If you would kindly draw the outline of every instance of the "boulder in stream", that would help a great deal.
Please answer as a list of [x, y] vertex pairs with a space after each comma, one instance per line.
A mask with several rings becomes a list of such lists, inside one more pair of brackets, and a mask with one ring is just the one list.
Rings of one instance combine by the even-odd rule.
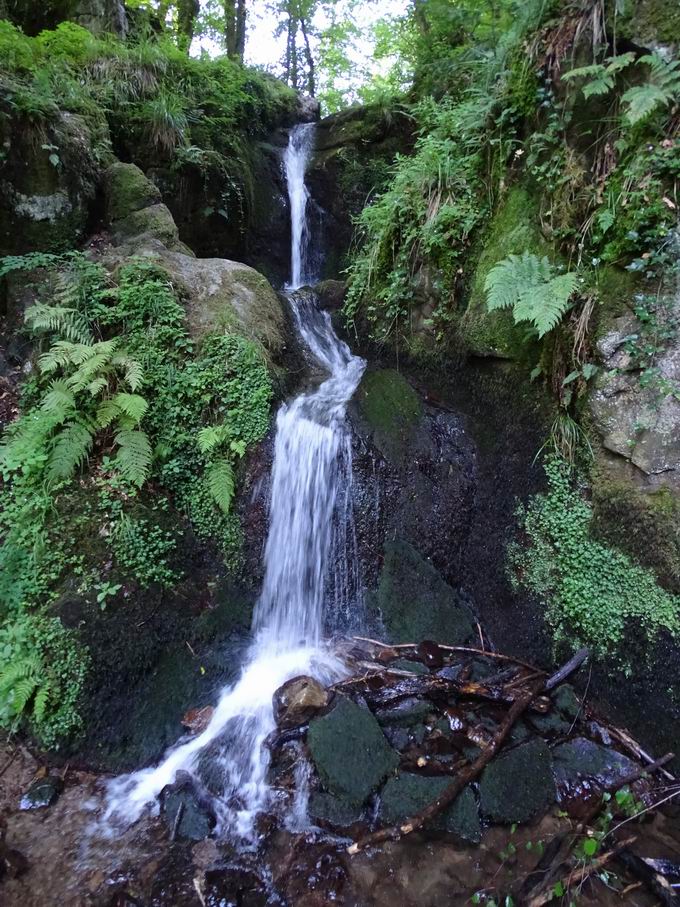
[[528, 821], [547, 810], [556, 798], [555, 783], [553, 778], [551, 753], [544, 741], [540, 739], [534, 739], [500, 755], [486, 767], [481, 777], [479, 788], [482, 813], [494, 821], [508, 824]]
[[315, 679], [307, 676], [299, 676], [290, 679], [274, 693], [273, 700], [274, 716], [279, 727], [285, 729], [297, 727], [308, 722], [310, 718], [320, 710], [326, 707], [329, 701], [329, 694]]
[[[385, 824], [394, 825], [421, 811], [436, 799], [451, 783], [451, 777], [428, 777], [402, 772], [387, 782], [381, 795], [380, 818]], [[432, 827], [437, 831], [446, 831], [471, 843], [480, 843], [482, 832], [478, 810], [474, 794], [471, 788], [467, 787]]]
[[29, 787], [23, 795], [20, 801], [20, 810], [31, 810], [49, 807], [54, 804], [59, 797], [63, 789], [63, 782], [60, 778], [51, 775], [47, 775], [34, 781]]
[[169, 830], [171, 838], [184, 838], [197, 841], [208, 837], [216, 823], [216, 817], [209, 795], [201, 788], [196, 780], [187, 772], [178, 772], [174, 783], [165, 787], [160, 793], [161, 815]]
[[325, 788], [351, 805], [360, 806], [366, 799], [399, 764], [399, 755], [389, 744], [376, 720], [370, 712], [345, 697], [340, 697], [333, 709], [326, 715], [313, 720], [310, 724], [307, 740], [311, 756]]

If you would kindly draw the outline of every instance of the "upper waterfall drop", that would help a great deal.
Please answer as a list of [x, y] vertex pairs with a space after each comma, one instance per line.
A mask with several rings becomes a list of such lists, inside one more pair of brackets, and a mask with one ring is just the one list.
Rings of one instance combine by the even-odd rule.
[[311, 238], [307, 216], [307, 207], [311, 198], [305, 180], [307, 166], [314, 147], [315, 133], [315, 124], [299, 124], [291, 130], [289, 141], [284, 157], [284, 165], [288, 190], [291, 220], [291, 277], [289, 289], [294, 290], [314, 281], [317, 275], [309, 273], [312, 257], [310, 253]]
[[[291, 286], [287, 293], [298, 338], [327, 377], [280, 406], [277, 416], [264, 580], [253, 618], [253, 637], [238, 682], [223, 689], [209, 725], [202, 733], [171, 748], [160, 764], [117, 779], [110, 784], [107, 819], [134, 822], [148, 806], [154, 807], [161, 791], [183, 770], [198, 779], [209, 773], [214, 794], [216, 778], [221, 784], [215, 803], [219, 832], [248, 845], [257, 842], [256, 816], [276, 803], [276, 797], [268, 782], [269, 752], [264, 742], [276, 727], [272, 697], [281, 684], [298, 675], [310, 675], [325, 684], [343, 675], [346, 668], [323, 639], [329, 616], [333, 631], [346, 624], [349, 611], [361, 599], [350, 492], [352, 477], [351, 439], [345, 411], [366, 366], [335, 333], [328, 313], [319, 310], [313, 297], [293, 289], [313, 280], [310, 232], [306, 215], [310, 199], [304, 173], [313, 147], [314, 126], [294, 127], [285, 159], [291, 212]], [[299, 803], [295, 821], [301, 822]]]

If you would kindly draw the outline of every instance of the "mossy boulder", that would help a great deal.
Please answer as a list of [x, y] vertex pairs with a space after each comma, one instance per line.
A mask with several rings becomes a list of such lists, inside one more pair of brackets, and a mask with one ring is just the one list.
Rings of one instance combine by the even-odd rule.
[[[384, 824], [396, 824], [412, 816], [432, 803], [451, 783], [451, 779], [446, 777], [426, 777], [402, 772], [387, 782], [381, 794], [379, 817]], [[434, 830], [449, 832], [466, 841], [476, 844], [481, 840], [482, 832], [476, 800], [471, 788], [467, 787], [434, 824]]]
[[510, 824], [528, 821], [546, 811], [555, 800], [556, 792], [553, 776], [551, 751], [542, 740], [533, 740], [501, 754], [486, 767], [481, 777], [479, 786], [481, 813], [493, 821]]
[[418, 396], [406, 379], [394, 369], [384, 369], [365, 372], [355, 396], [359, 414], [372, 438], [374, 445], [389, 459], [400, 459], [415, 436], [423, 413], [422, 405]]
[[491, 220], [488, 230], [481, 240], [481, 250], [472, 282], [469, 303], [460, 323], [461, 336], [465, 345], [473, 355], [514, 359], [521, 357], [527, 326], [515, 325], [511, 310], [487, 311], [485, 281], [491, 269], [510, 254], [522, 254], [525, 250], [541, 256], [549, 253], [550, 247], [541, 233], [536, 198], [523, 186], [515, 186], [508, 191]]
[[161, 202], [161, 193], [157, 186], [147, 178], [140, 168], [134, 164], [117, 161], [106, 170], [104, 177], [104, 186], [106, 201], [106, 218], [111, 223], [123, 220], [138, 211]]
[[446, 583], [436, 569], [421, 557], [409, 543], [401, 540], [395, 540], [385, 543], [383, 566], [377, 591], [370, 599], [370, 605], [380, 617], [391, 640], [397, 643], [412, 643], [428, 639], [454, 645], [467, 643], [475, 633], [470, 612], [453, 588]]
[[340, 697], [338, 702], [328, 714], [312, 721], [309, 726], [307, 741], [311, 757], [326, 790], [335, 795], [349, 805], [358, 807], [399, 765], [399, 755], [389, 744], [376, 720], [369, 711], [346, 698]]

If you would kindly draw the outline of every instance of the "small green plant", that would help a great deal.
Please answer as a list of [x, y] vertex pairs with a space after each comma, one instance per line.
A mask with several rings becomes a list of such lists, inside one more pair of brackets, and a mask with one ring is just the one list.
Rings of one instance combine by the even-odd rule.
[[101, 610], [105, 610], [107, 605], [107, 600], [116, 596], [122, 587], [122, 585], [108, 582], [102, 582], [95, 585], [95, 590], [97, 593], [96, 598], [97, 602], [100, 606]]

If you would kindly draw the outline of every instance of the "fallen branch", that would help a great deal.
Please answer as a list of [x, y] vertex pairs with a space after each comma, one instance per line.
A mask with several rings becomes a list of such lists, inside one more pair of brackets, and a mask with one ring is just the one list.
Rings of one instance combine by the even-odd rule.
[[673, 886], [645, 860], [642, 859], [628, 850], [625, 849], [617, 855], [617, 859], [632, 875], [640, 880], [659, 900], [666, 907], [678, 907], [680, 901], [675, 893]]
[[[622, 729], [614, 726], [607, 725], [607, 729], [612, 736], [639, 760], [651, 766], [655, 761], [653, 757], [647, 752], [626, 732]], [[661, 772], [667, 780], [674, 782], [678, 779], [664, 768], [660, 768]]]
[[489, 745], [484, 749], [476, 760], [460, 773], [444, 791], [429, 805], [402, 824], [387, 827], [367, 835], [352, 844], [348, 849], [348, 854], [355, 854], [367, 847], [389, 840], [396, 840], [417, 830], [442, 812], [453, 803], [468, 784], [475, 780], [498, 751], [518, 719], [524, 712], [543, 686], [542, 682], [534, 685], [519, 695], [512, 705]]
[[[613, 858], [636, 841], [634, 836], [619, 843], [610, 850], [577, 869], [573, 870], [556, 884], [561, 884], [565, 892], [575, 885], [579, 885], [586, 881], [589, 877], [598, 872]], [[526, 907], [542, 907], [550, 902], [556, 897], [555, 886], [552, 881], [544, 886], [543, 890], [526, 903]]]
[[548, 678], [545, 683], [545, 689], [549, 691], [564, 682], [564, 680], [582, 666], [590, 654], [588, 648], [583, 648], [576, 653], [571, 659], [556, 672]]
[[[536, 666], [517, 658], [485, 649], [463, 646], [453, 646], [441, 644], [437, 644], [442, 651], [456, 653], [477, 655], [502, 661], [511, 662], [526, 668], [533, 672], [538, 670]], [[412, 643], [391, 645], [369, 638], [354, 635], [353, 639], [363, 642], [367, 642], [386, 650], [390, 650], [395, 653], [395, 657], [407, 650], [416, 650], [418, 646]], [[541, 672], [543, 675], [547, 672]]]

